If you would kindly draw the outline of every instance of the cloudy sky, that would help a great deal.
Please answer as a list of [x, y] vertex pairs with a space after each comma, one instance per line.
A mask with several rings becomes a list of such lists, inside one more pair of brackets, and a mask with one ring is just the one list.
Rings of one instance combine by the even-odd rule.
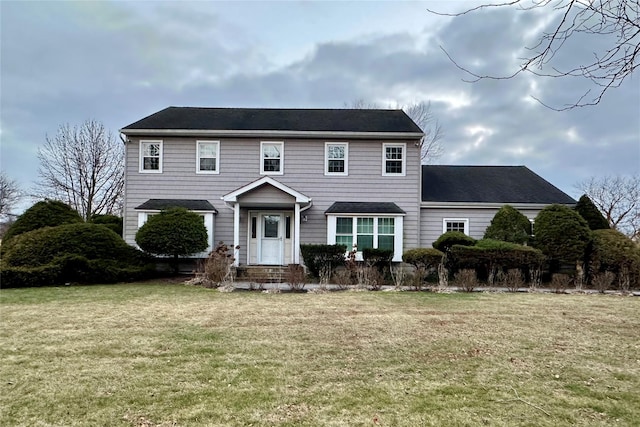
[[[458, 12], [478, 2], [455, 1], [445, 2], [314, 2], [310, 1], [262, 2], [211, 2], [143, 1], [65, 2], [1, 1], [0, 108], [1, 168], [27, 192], [38, 176], [37, 150], [47, 135], [53, 136], [61, 124], [79, 124], [88, 119], [99, 120], [117, 136], [118, 129], [168, 106], [340, 108], [359, 99], [385, 107], [430, 101], [432, 112], [444, 128], [444, 155], [435, 163], [448, 164], [525, 165], [572, 196], [579, 196], [573, 185], [591, 176], [640, 173], [640, 73], [609, 93], [599, 105], [557, 113], [532, 100], [533, 95], [558, 108], [574, 101], [592, 85], [579, 79], [544, 79], [525, 74], [510, 80], [487, 80], [471, 84], [463, 81], [467, 76], [446, 57], [441, 47], [447, 50], [458, 63], [481, 74], [512, 74], [540, 31], [554, 19], [547, 14], [500, 8], [455, 18], [429, 14], [427, 8], [445, 12]], [[577, 40], [564, 50], [556, 65], [573, 65], [591, 57], [598, 44], [606, 40]]]

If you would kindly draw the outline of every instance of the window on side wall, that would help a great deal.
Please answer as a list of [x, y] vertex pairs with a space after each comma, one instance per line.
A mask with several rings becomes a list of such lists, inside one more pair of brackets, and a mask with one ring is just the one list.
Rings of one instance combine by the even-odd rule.
[[144, 173], [162, 173], [162, 165], [163, 145], [162, 141], [146, 141], [142, 140], [140, 143], [140, 147], [139, 172]]
[[383, 144], [383, 160], [382, 171], [384, 176], [405, 176], [406, 172], [406, 144], [390, 144]]
[[325, 143], [325, 175], [348, 175], [348, 143]]
[[443, 233], [450, 231], [456, 231], [464, 233], [464, 234], [469, 235], [469, 218], [443, 218]]
[[261, 142], [261, 154], [260, 173], [263, 175], [282, 175], [284, 168], [284, 142]]
[[197, 141], [196, 173], [207, 174], [219, 174], [219, 141]]

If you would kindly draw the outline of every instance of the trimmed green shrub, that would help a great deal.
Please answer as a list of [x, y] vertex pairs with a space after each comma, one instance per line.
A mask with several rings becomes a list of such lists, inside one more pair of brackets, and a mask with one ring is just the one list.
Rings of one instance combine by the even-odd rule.
[[550, 259], [552, 272], [558, 268], [561, 263], [573, 264], [584, 261], [585, 251], [591, 240], [591, 232], [586, 221], [575, 210], [563, 205], [555, 204], [546, 207], [540, 211], [535, 220], [534, 233], [534, 246], [541, 250]]
[[184, 208], [174, 207], [162, 211], [157, 215], [152, 215], [136, 234], [135, 239], [142, 250], [155, 255], [173, 256], [175, 272], [178, 268], [178, 258], [204, 251], [208, 246], [208, 238], [207, 231], [200, 215]]
[[77, 212], [67, 205], [62, 202], [53, 200], [47, 200], [36, 203], [22, 214], [16, 220], [6, 232], [3, 238], [3, 243], [5, 243], [14, 237], [23, 233], [45, 227], [52, 227], [66, 224], [79, 223], [84, 222], [82, 218]]
[[450, 231], [443, 234], [434, 242], [432, 246], [436, 249], [444, 253], [448, 252], [451, 247], [457, 245], [473, 246], [477, 240], [461, 232], [457, 231]]
[[113, 231], [120, 236], [124, 235], [123, 234], [123, 219], [115, 215], [110, 215], [107, 214], [103, 215], [93, 215], [89, 221], [90, 222], [95, 224], [99, 224], [105, 226]]
[[491, 239], [520, 244], [524, 244], [530, 241], [531, 235], [531, 223], [528, 218], [516, 209], [509, 205], [505, 205], [497, 211], [492, 220], [484, 235], [484, 239]]
[[402, 257], [404, 262], [412, 265], [417, 268], [422, 268], [427, 269], [434, 268], [441, 263], [444, 256], [444, 253], [437, 249], [433, 248], [416, 248], [405, 251]]
[[377, 267], [383, 267], [388, 266], [391, 262], [393, 258], [394, 252], [392, 249], [384, 249], [368, 248], [363, 249], [363, 259], [364, 261]]
[[51, 263], [54, 259], [69, 255], [77, 255], [90, 259], [108, 259], [120, 262], [124, 265], [145, 263], [146, 259], [142, 253], [124, 242], [121, 237], [105, 227], [96, 224], [84, 223], [79, 223], [38, 229], [17, 236], [5, 245], [3, 243], [3, 259], [9, 266], [39, 266]]
[[345, 254], [347, 249], [345, 245], [307, 244], [302, 244], [300, 247], [304, 262], [304, 264], [309, 270], [314, 277], [319, 277], [321, 268], [324, 266], [328, 266], [332, 270], [339, 266], [344, 265], [345, 261]]
[[592, 231], [593, 239], [588, 258], [589, 266], [589, 273], [593, 277], [599, 273], [609, 271], [616, 274], [619, 281], [628, 279], [622, 275], [627, 275], [631, 287], [636, 287], [640, 286], [640, 252], [635, 244], [625, 235], [613, 229], [601, 229]]
[[608, 222], [589, 197], [586, 195], [581, 196], [574, 209], [579, 213], [581, 217], [585, 219], [588, 225], [591, 230], [610, 229], [610, 226]]
[[5, 288], [37, 287], [46, 286], [53, 286], [63, 284], [64, 280], [61, 273], [62, 267], [57, 264], [48, 264], [46, 265], [31, 267], [14, 267], [3, 265], [0, 269], [0, 287]]

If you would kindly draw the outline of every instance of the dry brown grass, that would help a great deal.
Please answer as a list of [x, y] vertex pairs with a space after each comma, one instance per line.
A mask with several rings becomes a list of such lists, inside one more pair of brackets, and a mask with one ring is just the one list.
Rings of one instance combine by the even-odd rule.
[[398, 426], [432, 425], [553, 426], [562, 425], [634, 425], [640, 417], [640, 299], [595, 295], [497, 294], [438, 294], [405, 292], [298, 294], [222, 293], [194, 286], [132, 285], [2, 290], [1, 297], [0, 425], [90, 425], [157, 426], [217, 425]]

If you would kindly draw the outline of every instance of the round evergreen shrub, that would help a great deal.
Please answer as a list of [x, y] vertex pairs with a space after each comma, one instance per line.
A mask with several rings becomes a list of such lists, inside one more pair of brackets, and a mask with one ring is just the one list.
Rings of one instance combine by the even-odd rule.
[[93, 215], [90, 220], [91, 223], [98, 224], [105, 226], [113, 231], [120, 236], [124, 235], [123, 234], [123, 219], [115, 215], [106, 214], [102, 215]]
[[540, 211], [536, 218], [534, 228], [534, 246], [541, 250], [550, 260], [554, 264], [573, 264], [584, 261], [585, 251], [591, 240], [591, 233], [587, 223], [575, 210], [563, 205], [555, 204], [546, 207]]
[[531, 223], [528, 218], [516, 209], [509, 205], [505, 205], [497, 211], [485, 232], [484, 239], [491, 239], [520, 244], [524, 244], [530, 241], [531, 235]]
[[423, 268], [428, 269], [436, 267], [437, 265], [441, 263], [444, 256], [444, 253], [437, 249], [433, 248], [416, 248], [405, 251], [402, 257], [404, 262], [412, 265], [417, 268]]
[[53, 227], [65, 224], [79, 223], [84, 222], [81, 216], [74, 210], [63, 202], [52, 200], [47, 200], [36, 203], [32, 206], [16, 219], [16, 220], [6, 232], [2, 242], [6, 242], [17, 235], [44, 227]]
[[601, 272], [609, 271], [619, 276], [621, 274], [628, 274], [632, 286], [636, 287], [640, 286], [640, 250], [627, 236], [613, 229], [601, 229], [592, 231], [593, 239], [588, 259], [589, 263], [589, 270], [592, 277]]
[[586, 220], [588, 225], [591, 230], [607, 229], [611, 228], [608, 222], [589, 197], [586, 195], [581, 196], [574, 209]]
[[473, 246], [477, 240], [461, 232], [457, 231], [450, 231], [443, 234], [434, 242], [432, 246], [436, 249], [442, 252], [446, 253], [454, 245]]
[[336, 244], [332, 245], [322, 244], [301, 244], [300, 248], [304, 263], [314, 277], [320, 277], [320, 272], [323, 267], [327, 267], [332, 270], [345, 263], [345, 254], [347, 249], [345, 245]]
[[177, 261], [178, 257], [191, 255], [205, 250], [208, 246], [208, 235], [201, 216], [184, 208], [174, 207], [162, 211], [157, 215], [152, 215], [136, 234], [135, 239], [140, 248], [149, 253], [162, 256], [173, 256], [175, 264], [173, 268], [178, 269]]

